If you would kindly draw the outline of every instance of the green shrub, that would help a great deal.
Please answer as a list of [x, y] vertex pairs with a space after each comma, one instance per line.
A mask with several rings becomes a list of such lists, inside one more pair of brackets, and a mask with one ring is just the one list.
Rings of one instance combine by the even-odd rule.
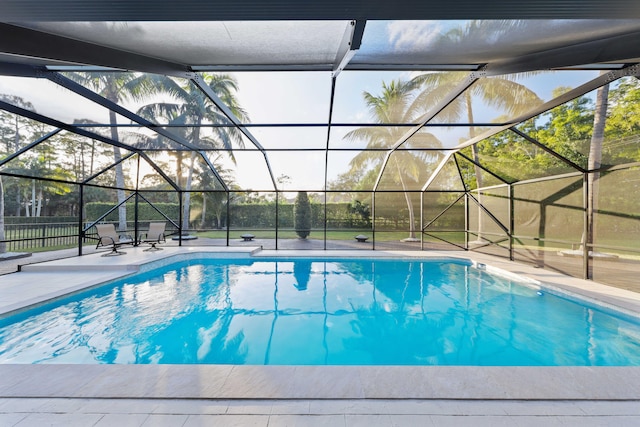
[[305, 239], [310, 234], [311, 228], [311, 208], [307, 193], [303, 191], [299, 191], [294, 204], [294, 226], [296, 233], [301, 239]]

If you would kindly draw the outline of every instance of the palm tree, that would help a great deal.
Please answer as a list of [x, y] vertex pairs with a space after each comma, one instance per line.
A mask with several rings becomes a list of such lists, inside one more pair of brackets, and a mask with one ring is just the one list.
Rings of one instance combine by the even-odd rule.
[[[487, 105], [513, 117], [526, 113], [543, 102], [536, 94], [525, 86], [516, 82], [516, 78], [529, 76], [533, 73], [525, 73], [519, 76], [513, 75], [498, 76], [479, 79], [460, 96], [450, 103], [435, 119], [442, 122], [454, 122], [465, 116], [469, 124], [469, 139], [476, 137], [476, 130], [474, 124], [473, 100], [480, 97]], [[450, 93], [460, 82], [460, 73], [442, 72], [429, 72], [413, 78], [412, 83], [420, 87], [422, 92], [417, 98], [426, 108], [441, 100]], [[482, 36], [486, 40], [488, 30], [493, 37], [497, 36], [497, 31], [507, 34], [521, 24], [516, 21], [502, 21], [500, 25], [493, 21], [471, 21], [463, 28], [456, 28], [444, 34], [438, 43], [445, 44], [457, 44], [465, 40], [472, 40]], [[475, 166], [476, 181], [478, 190], [483, 187], [482, 173], [481, 167]], [[471, 146], [474, 162], [479, 163], [479, 154], [477, 144]], [[482, 215], [478, 214], [478, 240], [481, 241], [482, 223]]]
[[[145, 74], [129, 73], [110, 73], [81, 72], [72, 74], [68, 77], [91, 89], [112, 102], [117, 104], [123, 101], [130, 100], [140, 101], [157, 92], [157, 86], [154, 82], [154, 77]], [[121, 163], [122, 155], [119, 147], [113, 146], [114, 155], [117, 196], [118, 204], [122, 203], [119, 209], [119, 230], [125, 231], [127, 227], [126, 205], [123, 203], [126, 197], [124, 189], [125, 183], [124, 171]], [[112, 140], [116, 142], [120, 140], [117, 125], [117, 117], [115, 111], [109, 110], [110, 135]]]
[[[362, 93], [374, 123], [383, 124], [388, 123], [392, 126], [377, 126], [358, 128], [346, 134], [344, 139], [351, 140], [364, 140], [368, 141], [367, 149], [362, 151], [350, 161], [350, 174], [360, 174], [364, 171], [379, 168], [379, 158], [376, 152], [370, 149], [391, 149], [407, 133], [407, 127], [392, 125], [397, 124], [410, 123], [416, 119], [421, 111], [421, 106], [415, 95], [416, 84], [411, 81], [395, 80], [388, 84], [383, 82], [382, 94], [378, 97], [368, 92]], [[416, 153], [396, 150], [393, 155], [393, 160], [390, 164], [390, 173], [395, 183], [401, 186], [408, 209], [410, 230], [409, 240], [415, 239], [415, 216], [411, 194], [407, 191], [410, 182], [420, 183], [428, 169], [428, 162], [433, 160], [434, 155], [425, 151]], [[404, 148], [437, 148], [442, 146], [436, 137], [429, 133], [417, 132], [405, 143]]]
[[[215, 106], [204, 93], [192, 84], [181, 85], [169, 77], [164, 77], [157, 83], [160, 90], [172, 98], [172, 102], [159, 102], [146, 105], [138, 110], [138, 114], [149, 119], [165, 118], [169, 120], [169, 124], [185, 126], [180, 131], [182, 136], [195, 146], [205, 149], [225, 149], [235, 163], [232, 150], [234, 143], [241, 147], [245, 146], [240, 131], [234, 127], [215, 127], [209, 135], [203, 133], [202, 124], [225, 124], [232, 125], [228, 118]], [[225, 104], [237, 118], [244, 122], [248, 122], [248, 115], [241, 107], [235, 95], [238, 89], [237, 82], [232, 76], [225, 74], [207, 74], [203, 74], [204, 81]], [[192, 187], [193, 175], [197, 153], [191, 150], [186, 179], [182, 177], [183, 155], [182, 151], [176, 151], [176, 173], [179, 186], [185, 190], [183, 205], [183, 230], [188, 230], [190, 213], [190, 191]]]

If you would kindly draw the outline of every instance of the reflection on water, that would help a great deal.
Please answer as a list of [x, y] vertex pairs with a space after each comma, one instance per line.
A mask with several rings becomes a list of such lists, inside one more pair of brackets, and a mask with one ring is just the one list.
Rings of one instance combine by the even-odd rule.
[[459, 263], [377, 260], [320, 260], [302, 259], [290, 261], [270, 260], [245, 261], [213, 260], [176, 264], [132, 278], [1, 320], [0, 325], [0, 363], [179, 363], [230, 364], [521, 365], [640, 365], [640, 325], [573, 303]]

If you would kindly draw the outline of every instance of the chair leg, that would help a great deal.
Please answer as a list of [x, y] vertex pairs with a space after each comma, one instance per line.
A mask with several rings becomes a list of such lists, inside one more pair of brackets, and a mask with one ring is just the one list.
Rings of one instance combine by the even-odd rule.
[[155, 246], [159, 243], [157, 242], [149, 242], [151, 246], [150, 248], [143, 250], [144, 251], [158, 251], [163, 249]]
[[114, 256], [125, 255], [126, 253], [127, 252], [119, 251], [118, 252], [116, 245], [113, 245], [112, 250], [111, 252], [106, 253], [101, 256], [104, 257], [109, 257]]

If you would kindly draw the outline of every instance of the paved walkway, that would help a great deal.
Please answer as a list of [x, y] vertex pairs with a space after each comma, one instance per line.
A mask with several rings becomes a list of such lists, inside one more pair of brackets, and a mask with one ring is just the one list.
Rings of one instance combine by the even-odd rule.
[[[0, 259], [0, 275], [12, 273], [18, 271], [20, 265], [23, 265], [48, 261], [78, 256], [78, 248], [73, 249], [68, 249], [53, 251], [38, 252], [24, 257], [5, 259]], [[95, 246], [87, 246], [83, 248], [83, 253], [87, 254], [95, 252]]]
[[305, 427], [322, 427], [435, 426], [471, 426], [475, 427], [516, 426], [610, 426], [623, 427], [640, 425], [640, 406], [637, 401], [610, 402], [578, 401], [480, 401], [458, 400], [245, 400], [206, 400], [98, 399], [0, 398], [0, 425], [21, 427], [62, 426], [126, 427], [131, 426], [249, 426], [272, 427], [286, 426]]

